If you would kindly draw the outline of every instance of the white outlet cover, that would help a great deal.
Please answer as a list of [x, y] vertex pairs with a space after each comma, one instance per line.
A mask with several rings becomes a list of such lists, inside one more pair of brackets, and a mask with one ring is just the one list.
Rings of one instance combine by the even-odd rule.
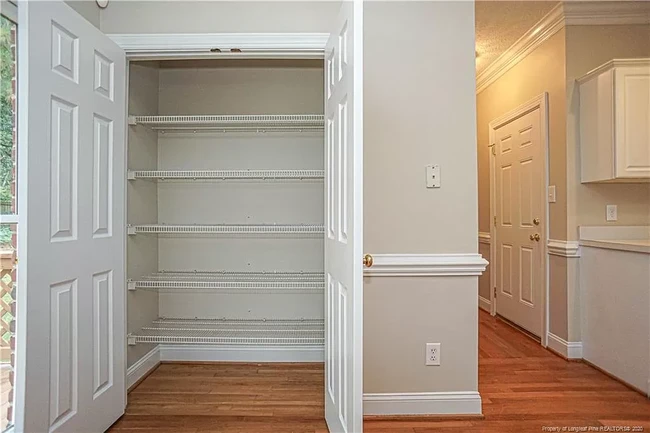
[[441, 347], [440, 343], [426, 343], [425, 360], [425, 365], [430, 366], [439, 366], [441, 357], [440, 356], [441, 353], [440, 349]]
[[607, 205], [606, 210], [606, 220], [609, 221], [617, 221], [617, 205]]

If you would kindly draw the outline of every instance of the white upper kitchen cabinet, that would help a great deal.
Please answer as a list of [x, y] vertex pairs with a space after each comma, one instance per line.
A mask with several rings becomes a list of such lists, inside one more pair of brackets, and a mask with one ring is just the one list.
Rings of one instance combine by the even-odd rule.
[[580, 96], [580, 132], [581, 178], [582, 183], [597, 182], [650, 182], [650, 59], [615, 59], [593, 70], [578, 80]]

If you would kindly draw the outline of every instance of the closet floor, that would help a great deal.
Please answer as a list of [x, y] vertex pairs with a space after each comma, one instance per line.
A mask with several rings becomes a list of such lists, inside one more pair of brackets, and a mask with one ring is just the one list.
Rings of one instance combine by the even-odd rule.
[[129, 393], [126, 413], [109, 431], [113, 433], [172, 433], [206, 433], [210, 432], [231, 433], [327, 433], [327, 428], [324, 419], [324, 368], [322, 363], [275, 363], [271, 364], [243, 363], [221, 363], [199, 364], [163, 363], [141, 383]]

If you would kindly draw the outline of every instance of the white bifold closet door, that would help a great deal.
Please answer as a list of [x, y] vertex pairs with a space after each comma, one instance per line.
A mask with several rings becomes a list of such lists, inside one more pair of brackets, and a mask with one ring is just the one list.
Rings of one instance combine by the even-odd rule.
[[363, 77], [362, 58], [363, 30], [362, 25], [363, 5], [361, 1], [344, 1], [337, 21], [327, 43], [325, 57], [326, 203], [325, 246], [326, 304], [326, 322], [325, 409], [326, 419], [330, 432], [361, 433], [363, 426], [362, 396], [363, 310], [362, 255], [363, 241], [362, 237], [363, 137]]
[[125, 410], [125, 219], [124, 215], [125, 53], [106, 36], [60, 0], [42, 2], [21, 2], [19, 6], [18, 64], [19, 102], [19, 168], [18, 303], [16, 406], [16, 432], [104, 432]]

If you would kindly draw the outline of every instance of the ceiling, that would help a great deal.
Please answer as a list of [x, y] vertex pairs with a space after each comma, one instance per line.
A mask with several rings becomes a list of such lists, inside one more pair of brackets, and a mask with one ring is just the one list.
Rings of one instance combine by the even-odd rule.
[[481, 72], [501, 54], [505, 51], [556, 5], [557, 1], [507, 1], [477, 0], [475, 4], [476, 54], [476, 70], [477, 74]]

